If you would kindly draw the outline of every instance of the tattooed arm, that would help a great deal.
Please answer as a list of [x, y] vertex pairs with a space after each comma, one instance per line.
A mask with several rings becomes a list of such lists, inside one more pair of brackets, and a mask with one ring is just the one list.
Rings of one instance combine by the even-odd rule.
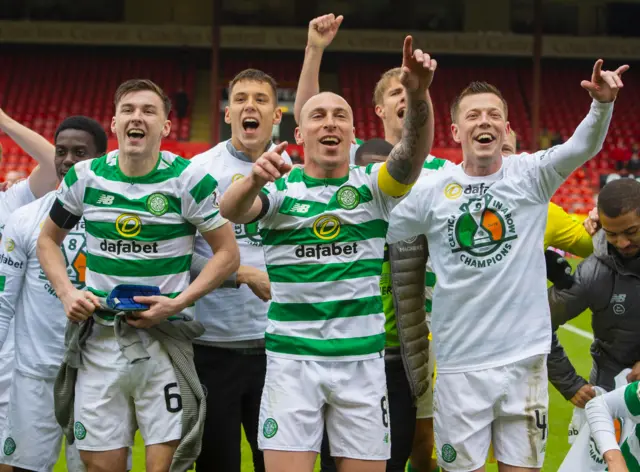
[[420, 174], [423, 164], [432, 147], [434, 132], [434, 119], [433, 110], [428, 90], [438, 63], [427, 54], [418, 49], [413, 52], [412, 47], [412, 39], [409, 35], [405, 40], [403, 51], [403, 61], [400, 81], [405, 86], [407, 94], [407, 109], [405, 115], [402, 139], [393, 149], [386, 163], [386, 168], [389, 176], [399, 184], [406, 187], [404, 194], [416, 180]]
[[419, 176], [424, 162], [431, 149], [434, 133], [434, 120], [432, 104], [428, 92], [424, 91], [420, 94], [407, 94], [407, 104], [402, 139], [393, 149], [389, 156], [386, 166], [391, 177], [401, 184], [413, 184]]

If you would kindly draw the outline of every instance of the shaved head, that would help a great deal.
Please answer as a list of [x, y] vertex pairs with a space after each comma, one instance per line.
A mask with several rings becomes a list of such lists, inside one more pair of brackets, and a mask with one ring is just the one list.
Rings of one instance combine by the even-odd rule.
[[295, 131], [296, 143], [303, 146], [305, 158], [305, 172], [310, 172], [309, 175], [318, 178], [339, 177], [348, 174], [351, 144], [355, 142], [353, 115], [352, 109], [344, 98], [334, 93], [324, 92], [311, 97], [304, 105], [301, 110], [299, 124]]
[[315, 95], [308, 100], [302, 107], [300, 115], [300, 122], [313, 110], [320, 107], [324, 107], [328, 102], [335, 106], [339, 106], [347, 110], [350, 116], [353, 117], [353, 112], [347, 101], [341, 96], [332, 92], [322, 92]]

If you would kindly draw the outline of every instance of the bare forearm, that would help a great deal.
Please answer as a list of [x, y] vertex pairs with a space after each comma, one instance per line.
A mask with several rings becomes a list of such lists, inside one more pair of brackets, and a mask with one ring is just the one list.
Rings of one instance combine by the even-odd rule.
[[312, 97], [320, 92], [319, 77], [322, 58], [324, 50], [322, 48], [307, 46], [305, 51], [305, 55], [296, 93], [296, 97], [294, 105], [294, 117], [297, 124], [300, 120], [300, 113], [304, 104]]
[[47, 169], [54, 170], [54, 159], [55, 147], [46, 139], [37, 133], [14, 120], [3, 112], [0, 111], [0, 128], [28, 154]]
[[408, 184], [415, 182], [420, 174], [423, 164], [431, 148], [434, 132], [434, 123], [432, 105], [428, 92], [424, 92], [407, 95], [407, 109], [404, 123], [402, 139], [393, 149], [387, 161], [387, 168], [391, 176], [399, 183]]
[[253, 220], [259, 211], [255, 211], [256, 201], [262, 187], [256, 183], [252, 177], [248, 176], [239, 180], [228, 188], [220, 202], [220, 212], [223, 217], [235, 223], [247, 223]]
[[206, 294], [219, 287], [230, 275], [238, 270], [240, 260], [239, 253], [236, 246], [232, 248], [219, 250], [214, 255], [207, 263], [196, 279], [190, 284], [188, 288], [175, 299], [181, 306], [185, 308], [191, 305]]
[[612, 472], [617, 472], [628, 471], [624, 457], [620, 450], [610, 450], [605, 452], [603, 456], [608, 466], [608, 470]]
[[53, 240], [43, 235], [38, 238], [37, 247], [37, 255], [41, 266], [47, 278], [53, 287], [59, 298], [74, 288], [69, 279], [66, 268], [66, 263], [62, 252], [59, 245]]

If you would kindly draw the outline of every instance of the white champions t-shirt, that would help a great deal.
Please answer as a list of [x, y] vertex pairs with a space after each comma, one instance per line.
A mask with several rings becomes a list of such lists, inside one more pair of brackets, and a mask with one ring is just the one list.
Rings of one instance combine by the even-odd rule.
[[502, 366], [534, 355], [549, 353], [551, 336], [550, 316], [546, 288], [546, 268], [542, 250], [548, 204], [555, 191], [572, 171], [595, 155], [602, 147], [613, 109], [613, 105], [594, 102], [590, 112], [568, 142], [545, 151], [504, 158], [500, 170], [490, 176], [476, 177], [467, 175], [461, 165], [441, 170], [426, 179], [420, 179], [407, 198], [392, 212], [387, 240], [392, 243], [426, 233], [433, 268], [438, 278], [434, 294], [432, 327], [438, 370], [442, 373], [462, 372]]

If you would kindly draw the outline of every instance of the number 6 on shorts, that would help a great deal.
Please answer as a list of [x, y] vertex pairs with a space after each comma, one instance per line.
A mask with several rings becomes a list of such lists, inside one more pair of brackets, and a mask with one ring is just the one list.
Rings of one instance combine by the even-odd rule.
[[[168, 384], [164, 386], [164, 392], [166, 407], [168, 412], [174, 413], [178, 412], [182, 410], [182, 401], [180, 393], [170, 393], [170, 389], [179, 387], [177, 383], [173, 382]], [[172, 399], [174, 402], [175, 406], [172, 406]]]

